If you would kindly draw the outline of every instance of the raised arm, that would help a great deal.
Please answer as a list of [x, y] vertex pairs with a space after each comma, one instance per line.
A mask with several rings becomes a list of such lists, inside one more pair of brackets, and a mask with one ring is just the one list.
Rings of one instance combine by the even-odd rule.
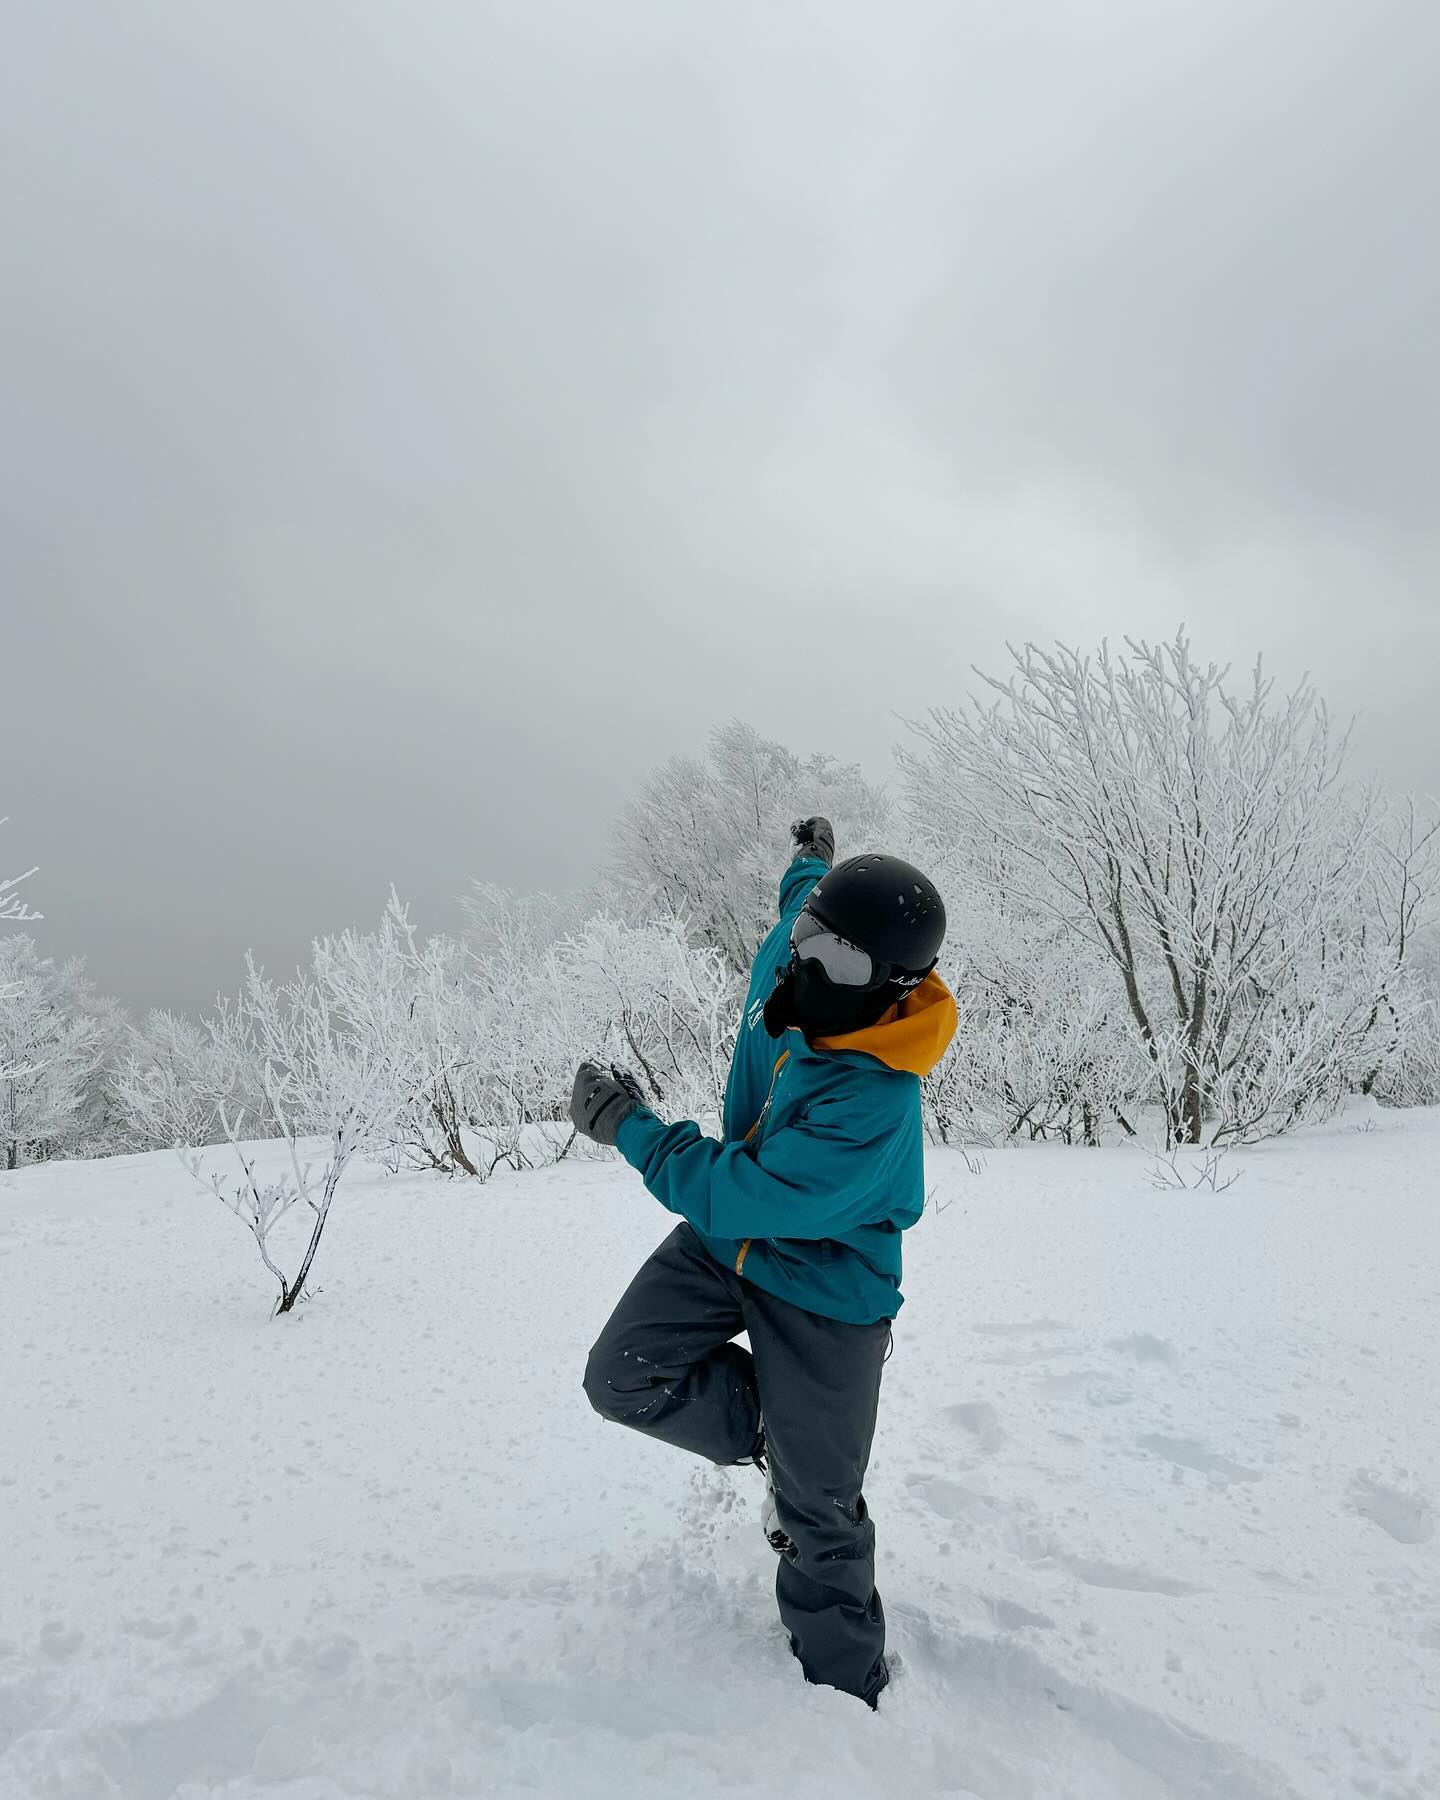
[[809, 893], [833, 863], [835, 844], [833, 827], [828, 819], [820, 815], [813, 815], [796, 821], [791, 827], [792, 858], [781, 878], [779, 892], [779, 920], [788, 927], [802, 908]]

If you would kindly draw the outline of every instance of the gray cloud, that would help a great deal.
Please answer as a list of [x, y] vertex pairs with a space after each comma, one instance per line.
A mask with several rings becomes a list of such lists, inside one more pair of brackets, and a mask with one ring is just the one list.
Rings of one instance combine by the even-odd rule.
[[294, 961], [309, 934], [374, 915], [392, 878], [438, 923], [468, 876], [564, 886], [603, 856], [607, 818], [647, 766], [735, 712], [797, 745], [852, 753], [883, 774], [897, 715], [952, 697], [1009, 637], [1167, 632], [1184, 616], [1203, 652], [1313, 672], [1340, 711], [1363, 708], [1361, 752], [1395, 781], [1440, 787], [1435, 706], [1440, 257], [1435, 216], [1440, 18], [1427, 4], [1109, 4], [677, 7], [667, 4], [163, 6], [31, 8], [12, 21], [0, 106], [7, 258], [0, 340], [0, 670], [9, 861], [41, 860], [47, 948], [89, 951], [96, 977], [134, 1002], [202, 1003], [250, 944], [275, 966]]

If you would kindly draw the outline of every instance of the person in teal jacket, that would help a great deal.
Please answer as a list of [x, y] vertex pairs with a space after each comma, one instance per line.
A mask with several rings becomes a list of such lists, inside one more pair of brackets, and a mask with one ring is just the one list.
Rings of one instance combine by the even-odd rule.
[[[722, 1464], [757, 1463], [768, 1477], [762, 1523], [778, 1554], [777, 1604], [807, 1678], [876, 1700], [887, 1679], [883, 1610], [874, 1580], [874, 1530], [861, 1492], [877, 1415], [880, 1374], [901, 1300], [901, 1233], [921, 1216], [924, 1194], [919, 1081], [942, 1057], [956, 1028], [955, 1002], [934, 969], [946, 924], [939, 893], [915, 867], [889, 855], [857, 856], [833, 869], [833, 832], [818, 816], [792, 827], [795, 855], [780, 884], [780, 918], [757, 952], [728, 1080], [720, 1141], [705, 1136], [693, 1121], [662, 1122], [626, 1070], [582, 1064], [571, 1107], [577, 1130], [617, 1149], [681, 1223], [639, 1271], [590, 1352], [584, 1389], [598, 1413]], [[745, 1331], [749, 1352], [732, 1341]]]

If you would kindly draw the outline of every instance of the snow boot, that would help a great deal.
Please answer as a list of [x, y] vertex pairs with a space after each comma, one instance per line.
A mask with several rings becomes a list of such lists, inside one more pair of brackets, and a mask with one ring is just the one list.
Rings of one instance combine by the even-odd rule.
[[767, 1464], [765, 1468], [766, 1489], [761, 1511], [761, 1525], [768, 1543], [777, 1555], [784, 1555], [793, 1548], [792, 1541], [779, 1523], [773, 1480]]
[[747, 1461], [760, 1470], [765, 1478], [765, 1493], [761, 1509], [762, 1530], [771, 1548], [780, 1556], [793, 1547], [792, 1541], [779, 1522], [773, 1479], [770, 1471], [762, 1423], [755, 1450]]

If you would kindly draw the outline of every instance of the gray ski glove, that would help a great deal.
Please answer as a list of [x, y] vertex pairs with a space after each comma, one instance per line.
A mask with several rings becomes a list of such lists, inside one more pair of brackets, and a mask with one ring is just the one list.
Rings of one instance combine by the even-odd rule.
[[828, 865], [833, 864], [835, 848], [834, 830], [829, 820], [822, 815], [814, 815], [795, 821], [790, 828], [793, 846], [793, 857], [812, 856], [821, 858]]
[[587, 1061], [580, 1065], [573, 1088], [570, 1112], [576, 1131], [600, 1144], [613, 1147], [619, 1127], [626, 1117], [646, 1104], [639, 1082], [630, 1071], [614, 1065], [608, 1070], [593, 1062]]

